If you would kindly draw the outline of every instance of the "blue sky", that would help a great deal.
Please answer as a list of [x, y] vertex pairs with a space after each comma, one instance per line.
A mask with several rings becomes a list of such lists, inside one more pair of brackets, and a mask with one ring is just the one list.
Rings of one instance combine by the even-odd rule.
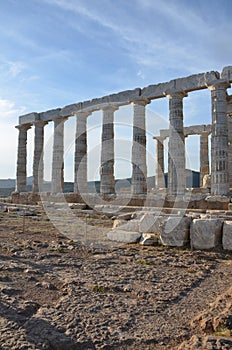
[[[0, 0], [0, 133], [0, 178], [15, 177], [17, 142], [17, 130], [13, 128], [17, 123], [18, 115], [34, 111], [42, 111], [124, 90], [142, 87], [180, 77], [211, 70], [221, 71], [223, 66], [232, 65], [232, 25], [231, 18], [232, 4], [231, 0], [116, 0]], [[125, 107], [115, 113], [116, 132], [117, 177], [130, 176], [130, 146], [132, 115], [132, 107]], [[154, 159], [155, 143], [151, 137], [158, 133], [158, 127], [168, 127], [168, 99], [164, 99], [152, 102], [148, 107], [147, 125], [148, 135], [148, 174], [152, 175], [155, 171]], [[210, 91], [203, 91], [192, 93], [184, 101], [185, 125], [210, 123]], [[89, 118], [88, 125], [91, 129], [89, 139], [89, 179], [98, 178], [98, 170], [101, 114], [97, 112]], [[73, 141], [75, 125], [73, 118], [68, 120], [65, 127], [66, 134], [65, 173], [66, 180], [73, 180]], [[189, 137], [186, 142], [188, 157], [188, 167], [199, 169], [199, 141], [197, 137]], [[50, 175], [52, 125], [45, 127], [45, 139], [48, 149], [45, 161], [47, 179]], [[28, 175], [32, 174], [33, 130], [28, 133]], [[122, 153], [126, 148], [127, 154]]]

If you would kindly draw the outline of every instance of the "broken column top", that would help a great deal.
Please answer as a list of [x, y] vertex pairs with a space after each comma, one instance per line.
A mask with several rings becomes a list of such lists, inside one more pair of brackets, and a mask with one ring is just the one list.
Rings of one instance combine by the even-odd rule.
[[109, 104], [116, 107], [126, 105], [140, 98], [151, 100], [165, 97], [166, 93], [171, 91], [176, 92], [181, 91], [186, 93], [197, 90], [204, 89], [211, 85], [212, 85], [221, 80], [231, 83], [232, 81], [232, 66], [228, 66], [223, 68], [221, 73], [214, 71], [196, 74], [190, 76], [172, 80], [168, 82], [160, 83], [141, 88], [137, 88], [133, 90], [128, 90], [94, 99], [76, 103], [59, 108], [54, 109], [39, 113], [30, 113], [19, 117], [19, 125], [31, 123], [34, 124], [35, 122], [40, 120], [46, 122], [54, 120], [58, 118], [73, 116], [79, 112], [84, 111], [91, 113], [97, 110], [100, 110], [104, 108]]

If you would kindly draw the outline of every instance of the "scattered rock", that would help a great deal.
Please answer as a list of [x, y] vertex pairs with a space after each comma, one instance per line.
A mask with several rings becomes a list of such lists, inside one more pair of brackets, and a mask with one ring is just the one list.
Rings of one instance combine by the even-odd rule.
[[232, 222], [230, 221], [224, 221], [223, 228], [222, 241], [223, 249], [230, 250], [232, 250]]
[[160, 237], [162, 245], [174, 246], [178, 247], [185, 246], [189, 243], [190, 235], [190, 228], [191, 218], [189, 217], [170, 217], [164, 221], [164, 224], [162, 228], [161, 237]]

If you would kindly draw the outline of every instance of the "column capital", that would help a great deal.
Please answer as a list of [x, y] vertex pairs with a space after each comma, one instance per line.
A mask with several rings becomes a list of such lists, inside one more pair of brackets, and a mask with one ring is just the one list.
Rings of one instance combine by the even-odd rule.
[[92, 111], [79, 111], [74, 114], [77, 118], [86, 118], [92, 114]]
[[203, 132], [199, 132], [198, 135], [203, 136], [207, 136], [207, 137], [212, 133], [208, 131], [201, 131]]
[[144, 97], [140, 97], [142, 98], [139, 98], [130, 102], [134, 105], [139, 105], [146, 106], [146, 105], [151, 103], [152, 102], [148, 99]]
[[168, 96], [168, 99], [173, 99], [171, 98], [176, 97], [183, 98], [189, 96], [187, 95], [189, 94], [184, 91], [168, 90], [164, 92], [164, 94], [167, 98]]
[[113, 112], [119, 109], [119, 106], [114, 105], [110, 104], [108, 105], [107, 105], [101, 108], [102, 111], [112, 111]]
[[17, 130], [22, 130], [26, 131], [30, 129], [32, 125], [33, 124], [27, 123], [29, 124], [23, 124], [15, 126], [15, 128], [19, 129]]
[[58, 123], [65, 122], [67, 120], [68, 120], [69, 117], [60, 117], [50, 120], [54, 122], [54, 123]]
[[155, 136], [152, 138], [161, 143], [163, 143], [166, 138], [167, 137], [161, 136]]
[[207, 85], [207, 86], [210, 91], [214, 91], [220, 88], [221, 89], [226, 89], [230, 87], [230, 83], [228, 81], [224, 80], [216, 80], [212, 82]]
[[48, 121], [36, 121], [32, 124], [35, 126], [43, 127], [48, 124]]

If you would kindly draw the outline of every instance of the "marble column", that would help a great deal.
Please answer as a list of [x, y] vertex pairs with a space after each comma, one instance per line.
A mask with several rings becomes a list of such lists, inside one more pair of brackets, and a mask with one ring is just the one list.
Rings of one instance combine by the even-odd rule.
[[204, 132], [200, 134], [200, 187], [204, 186], [203, 185], [203, 180], [204, 176], [209, 174], [209, 164], [208, 145], [208, 136], [209, 134], [205, 132]]
[[157, 140], [156, 147], [156, 174], [155, 181], [156, 187], [157, 189], [164, 188], [165, 188], [164, 168], [164, 147], [163, 143], [165, 138], [163, 137], [158, 136], [154, 138]]
[[146, 105], [150, 102], [146, 99], [141, 99], [133, 102], [134, 111], [133, 126], [133, 134], [132, 157], [132, 164], [133, 168], [132, 173], [132, 183], [131, 190], [132, 194], [147, 194], [147, 175], [146, 152], [146, 120], [145, 116], [146, 112]]
[[67, 118], [60, 118], [55, 120], [54, 121], [54, 129], [53, 150], [52, 171], [52, 178], [51, 191], [53, 194], [58, 193], [62, 193], [64, 189], [64, 123]]
[[229, 195], [229, 183], [228, 160], [228, 142], [227, 117], [226, 113], [227, 109], [227, 103], [226, 99], [227, 95], [226, 89], [231, 85], [224, 82], [218, 82], [213, 86], [209, 87], [211, 91], [212, 103], [212, 127], [211, 150], [211, 195]]
[[36, 121], [34, 131], [35, 129], [34, 144], [34, 149], [33, 170], [33, 176], [32, 191], [36, 193], [36, 192], [43, 191], [43, 183], [44, 163], [43, 159], [44, 149], [44, 126], [48, 123], [44, 122], [37, 122]]
[[231, 190], [232, 188], [232, 113], [228, 114], [227, 115], [228, 133], [228, 163], [229, 181], [229, 186]]
[[87, 193], [87, 117], [91, 114], [87, 112], [78, 112], [76, 115], [76, 128], [75, 147], [74, 170], [74, 193]]
[[183, 124], [183, 98], [188, 95], [183, 92], [175, 92], [167, 95], [169, 99], [169, 124], [170, 122], [169, 131], [168, 156], [168, 193], [171, 195], [184, 195], [186, 186], [185, 158], [185, 140]]
[[101, 155], [100, 184], [100, 194], [114, 194], [115, 192], [114, 164], [114, 112], [119, 108], [112, 106], [108, 106], [103, 109], [103, 115], [102, 134]]
[[18, 143], [17, 164], [16, 182], [16, 186], [15, 191], [18, 192], [26, 192], [27, 190], [27, 131], [31, 128], [31, 124], [27, 124], [23, 125], [20, 125], [15, 127], [19, 130]]

